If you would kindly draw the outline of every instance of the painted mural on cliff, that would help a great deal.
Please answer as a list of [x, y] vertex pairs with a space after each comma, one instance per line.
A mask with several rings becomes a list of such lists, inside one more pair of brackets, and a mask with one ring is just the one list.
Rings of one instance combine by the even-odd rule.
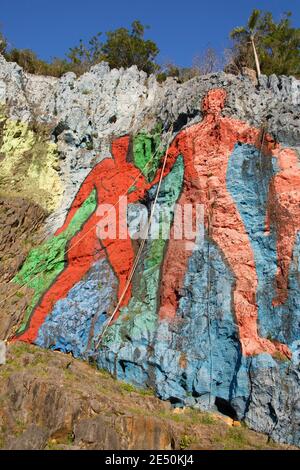
[[[78, 191], [63, 225], [49, 241], [31, 252], [14, 282], [27, 285], [34, 290], [34, 296], [15, 339], [31, 342], [93, 360], [119, 377], [139, 385], [150, 385], [161, 398], [204, 408], [226, 402], [238, 419], [256, 420], [251, 397], [251, 380], [256, 380], [261, 372], [277, 374], [281, 383], [287, 380], [290, 361], [299, 362], [299, 334], [300, 306], [298, 298], [299, 284], [299, 167], [297, 154], [293, 150], [281, 147], [261, 129], [253, 128], [245, 122], [221, 116], [227, 93], [221, 89], [214, 89], [207, 94], [202, 103], [203, 120], [179, 131], [170, 145], [158, 201], [167, 205], [174, 217], [175, 206], [198, 202], [204, 206], [204, 241], [198, 250], [186, 250], [186, 240], [174, 238], [174, 225], [170, 230], [170, 240], [147, 240], [135, 274], [122, 301], [120, 308], [97, 350], [95, 346], [112, 310], [122, 295], [139, 245], [128, 238], [99, 240], [95, 227], [103, 215], [96, 209], [102, 204], [118, 205], [119, 197], [126, 194], [129, 202], [128, 217], [138, 204], [144, 201], [149, 208], [155, 197], [163, 156], [156, 131], [152, 136], [140, 134], [131, 140], [128, 135], [115, 139], [112, 144], [112, 156], [99, 163], [89, 174]], [[288, 431], [276, 426], [267, 406], [265, 420], [267, 429], [280, 436]], [[293, 442], [299, 438], [299, 429], [293, 436]], [[144, 171], [154, 154], [154, 162]], [[189, 242], [197, 246], [197, 236]], [[293, 407], [290, 402], [281, 406]]]

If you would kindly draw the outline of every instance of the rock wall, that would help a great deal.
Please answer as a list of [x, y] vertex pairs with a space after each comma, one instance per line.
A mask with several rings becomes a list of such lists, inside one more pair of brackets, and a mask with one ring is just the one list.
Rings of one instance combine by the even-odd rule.
[[[151, 386], [159, 397], [178, 406], [188, 405], [204, 409], [217, 408], [280, 441], [299, 445], [299, 347], [299, 264], [300, 176], [299, 169], [300, 125], [300, 82], [288, 77], [262, 77], [257, 87], [249, 79], [220, 73], [194, 79], [182, 85], [169, 78], [162, 86], [135, 68], [110, 71], [106, 64], [100, 64], [78, 79], [71, 72], [60, 79], [27, 75], [16, 64], [6, 63], [0, 56], [1, 149], [0, 194], [37, 204], [48, 214], [43, 230], [44, 242], [34, 244], [25, 261], [20, 259], [18, 272], [6, 275], [4, 282], [11, 281], [0, 299], [1, 314], [7, 323], [14, 307], [14, 326], [11, 330], [11, 341], [22, 340], [94, 361], [120, 378], [139, 386]], [[147, 239], [131, 282], [130, 273], [142, 240], [135, 238], [135, 214], [142, 204], [149, 212], [159, 187], [158, 204], [168, 209], [170, 237]], [[203, 205], [204, 216], [197, 233], [179, 240], [175, 235], [176, 219], [182, 208], [195, 203]], [[128, 220], [132, 237], [99, 236], [99, 224], [107, 214], [101, 213], [102, 204], [111, 204], [117, 212], [119, 228]], [[119, 307], [105, 334], [101, 335], [119, 300]], [[119, 198], [125, 193], [130, 204], [125, 212]], [[162, 226], [164, 219], [154, 212], [153, 225]], [[189, 218], [195, 222], [196, 215], [193, 209]], [[26, 291], [26, 304], [19, 297]], [[168, 147], [166, 165], [161, 167]], [[5, 230], [11, 231], [9, 218]], [[159, 189], [161, 171], [163, 178]]]
[[284, 450], [296, 450], [294, 446], [278, 444], [268, 440], [268, 436], [248, 429], [232, 419], [219, 413], [209, 413], [189, 408], [181, 409], [172, 407], [169, 402], [160, 400], [152, 395], [154, 391], [136, 388], [130, 384], [115, 380], [107, 371], [97, 370], [84, 362], [62, 353], [38, 348], [25, 343], [18, 342], [10, 345], [7, 351], [7, 363], [0, 367], [0, 446], [1, 450], [144, 450]]

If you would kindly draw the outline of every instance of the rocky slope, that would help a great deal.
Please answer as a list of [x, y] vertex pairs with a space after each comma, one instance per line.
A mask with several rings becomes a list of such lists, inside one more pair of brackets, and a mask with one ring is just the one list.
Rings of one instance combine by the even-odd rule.
[[293, 447], [277, 445], [265, 436], [254, 432], [223, 416], [184, 409], [172, 409], [169, 403], [158, 400], [150, 389], [136, 389], [128, 384], [114, 380], [109, 374], [64, 354], [44, 351], [32, 346], [18, 344], [9, 348], [7, 365], [0, 367], [0, 448], [13, 450], [39, 449], [57, 450], [96, 449], [125, 449], [163, 449], [167, 450], [178, 449], [289, 449]]
[[[99, 367], [136, 386], [149, 386], [160, 398], [180, 407], [188, 405], [203, 410], [215, 407], [278, 441], [299, 445], [300, 434], [299, 355], [299, 214], [300, 82], [288, 77], [262, 77], [257, 86], [247, 78], [220, 73], [194, 79], [182, 85], [169, 78], [162, 86], [135, 68], [110, 71], [106, 64], [100, 64], [78, 79], [71, 72], [60, 79], [27, 75], [16, 64], [8, 63], [0, 56], [0, 213], [4, 228], [1, 234], [1, 263], [0, 334], [2, 338], [19, 339], [95, 361]], [[158, 200], [174, 216], [174, 204], [198, 201], [204, 206], [203, 241], [192, 240], [194, 249], [187, 257], [182, 244], [169, 243], [165, 240], [148, 240], [117, 320], [109, 328], [98, 350], [98, 339], [129, 276], [129, 270], [139, 246], [139, 241], [124, 245], [120, 239], [105, 245], [94, 229], [97, 222], [97, 204], [108, 202], [115, 203], [117, 196], [128, 189], [128, 217], [130, 221], [141, 202], [149, 209], [155, 197], [158, 171], [166, 146], [171, 140], [172, 144]], [[138, 169], [143, 175], [135, 186]]]

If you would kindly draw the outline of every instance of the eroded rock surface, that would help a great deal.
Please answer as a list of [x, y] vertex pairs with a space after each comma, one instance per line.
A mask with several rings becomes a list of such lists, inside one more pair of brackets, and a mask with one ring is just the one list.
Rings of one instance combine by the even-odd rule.
[[[202, 409], [218, 408], [279, 441], [299, 445], [300, 403], [299, 370], [300, 324], [299, 281], [299, 210], [300, 82], [291, 77], [261, 77], [257, 86], [251, 79], [222, 73], [196, 78], [182, 85], [170, 78], [162, 85], [135, 68], [110, 71], [107, 65], [99, 64], [78, 79], [71, 72], [60, 79], [28, 75], [16, 64], [6, 62], [0, 55], [0, 134], [5, 132], [5, 142], [0, 138], [0, 159], [5, 162], [0, 187], [4, 208], [14, 206], [12, 219], [5, 215], [1, 258], [9, 251], [8, 263], [1, 264], [3, 279], [13, 281], [2, 288], [0, 301], [8, 294], [21, 290], [18, 301], [13, 297], [8, 308], [1, 305], [0, 335], [4, 339], [13, 326], [25, 335], [32, 320], [36, 331], [30, 340], [43, 347], [57, 349], [84, 359], [92, 358], [100, 367], [137, 386], [150, 386], [160, 398], [182, 407], [187, 405]], [[183, 190], [188, 201], [205, 189], [210, 224], [206, 223], [203, 243], [191, 253], [178, 286], [176, 276], [183, 264], [181, 255], [174, 250], [174, 272], [163, 280], [162, 275], [168, 244], [163, 240], [147, 241], [132, 284], [130, 298], [97, 350], [96, 346], [106, 321], [116, 304], [122, 266], [117, 268], [96, 244], [83, 243], [68, 256], [68, 249], [94, 215], [98, 200], [94, 190], [75, 203], [75, 218], [59, 233], [77, 193], [90, 173], [112, 154], [112, 143], [122, 136], [129, 136], [128, 161], [140, 170], [151, 160], [151, 168], [144, 172], [144, 189], [155, 175], [166, 145], [185, 135], [191, 135], [195, 148], [193, 164], [198, 165], [197, 179], [190, 179], [185, 146], [163, 180], [158, 200], [172, 211]], [[18, 387], [18, 380], [44, 398], [49, 392], [54, 403], [64, 409], [66, 396], [39, 383], [34, 385], [34, 378], [11, 376], [11, 386], [21, 406], [25, 399]], [[104, 433], [97, 418], [88, 424], [88, 440], [101, 440], [104, 449], [112, 439], [117, 447], [138, 445], [133, 437], [122, 443], [110, 424]], [[34, 416], [40, 428], [28, 431], [32, 443], [42, 440], [44, 426], [58, 434], [63, 425], [49, 411], [43, 416]], [[214, 89], [224, 90], [226, 99], [211, 132], [200, 132], [209, 130], [213, 104], [206, 107], [201, 104], [208, 91]], [[149, 211], [157, 186], [149, 187], [141, 200], [133, 199], [138, 188], [132, 186], [127, 193], [133, 200], [128, 210], [129, 220], [138, 204], [145, 203]], [[168, 278], [173, 298], [168, 315], [160, 315], [161, 287]], [[46, 210], [50, 212], [43, 226], [43, 236], [38, 229], [31, 252], [20, 247], [24, 234], [40, 226]], [[151, 422], [151, 445], [171, 445], [172, 439], [166, 430], [154, 439], [156, 421]], [[75, 399], [63, 421], [75, 433], [71, 424], [82, 411]], [[83, 440], [82, 424], [78, 424], [75, 445], [98, 445]], [[121, 422], [121, 429], [141, 429], [141, 420]], [[16, 223], [16, 197], [31, 202], [21, 203], [20, 223]], [[114, 197], [122, 182], [120, 175], [105, 188], [113, 188]], [[70, 264], [73, 283], [60, 278]], [[125, 269], [132, 259], [125, 250], [121, 257]], [[241, 323], [247, 333], [241, 348]], [[139, 244], [134, 242], [129, 254], [137, 252]], [[38, 171], [39, 150], [44, 167]], [[247, 339], [257, 341], [251, 352]], [[203, 179], [199, 178], [199, 169], [204, 168]], [[215, 194], [217, 198], [216, 207], [211, 203]], [[220, 169], [226, 159], [228, 167]]]
[[187, 409], [172, 409], [168, 402], [163, 402], [153, 396], [153, 391], [145, 389], [137, 389], [126, 383], [117, 381], [104, 371], [100, 371], [81, 361], [75, 360], [69, 355], [47, 351], [28, 345], [16, 344], [9, 347], [7, 364], [0, 367], [0, 445], [1, 449], [20, 450], [30, 450], [47, 449], [52, 450], [67, 449], [129, 450], [134, 449], [164, 450], [192, 448], [205, 449], [257, 449], [292, 448], [287, 446], [281, 446], [269, 441], [267, 436], [248, 430], [235, 421], [225, 425], [224, 417]]

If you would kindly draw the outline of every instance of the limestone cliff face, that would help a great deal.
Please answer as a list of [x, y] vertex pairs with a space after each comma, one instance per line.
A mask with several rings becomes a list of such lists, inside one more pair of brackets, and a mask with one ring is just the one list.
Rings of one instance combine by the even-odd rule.
[[[216, 407], [279, 441], [299, 445], [299, 387], [300, 321], [299, 284], [300, 173], [299, 166], [300, 132], [300, 82], [288, 77], [262, 77], [257, 88], [249, 79], [221, 73], [197, 78], [181, 85], [169, 78], [162, 86], [134, 67], [127, 70], [110, 70], [104, 63], [77, 79], [71, 72], [60, 79], [32, 76], [0, 57], [0, 192], [5, 210], [24, 204], [24, 215], [17, 226], [4, 214], [6, 236], [1, 239], [1, 268], [6, 261], [1, 294], [0, 334], [92, 360], [122, 380], [153, 388], [158, 396], [179, 406], [188, 405], [204, 409]], [[128, 282], [140, 241], [111, 236], [102, 240], [95, 228], [100, 220], [99, 207], [106, 203], [119, 207], [118, 197], [127, 194], [129, 223], [142, 203], [150, 212], [161, 170], [164, 174], [157, 201], [169, 210], [171, 237], [147, 240], [132, 280]], [[205, 213], [198, 232], [188, 239], [177, 240], [174, 234], [175, 208], [198, 202]], [[97, 343], [119, 299], [120, 308], [97, 349]], [[28, 232], [29, 239], [15, 247], [15, 237]], [[162, 169], [162, 160], [169, 143], [167, 165]], [[158, 226], [164, 221], [155, 213], [154, 220]]]

